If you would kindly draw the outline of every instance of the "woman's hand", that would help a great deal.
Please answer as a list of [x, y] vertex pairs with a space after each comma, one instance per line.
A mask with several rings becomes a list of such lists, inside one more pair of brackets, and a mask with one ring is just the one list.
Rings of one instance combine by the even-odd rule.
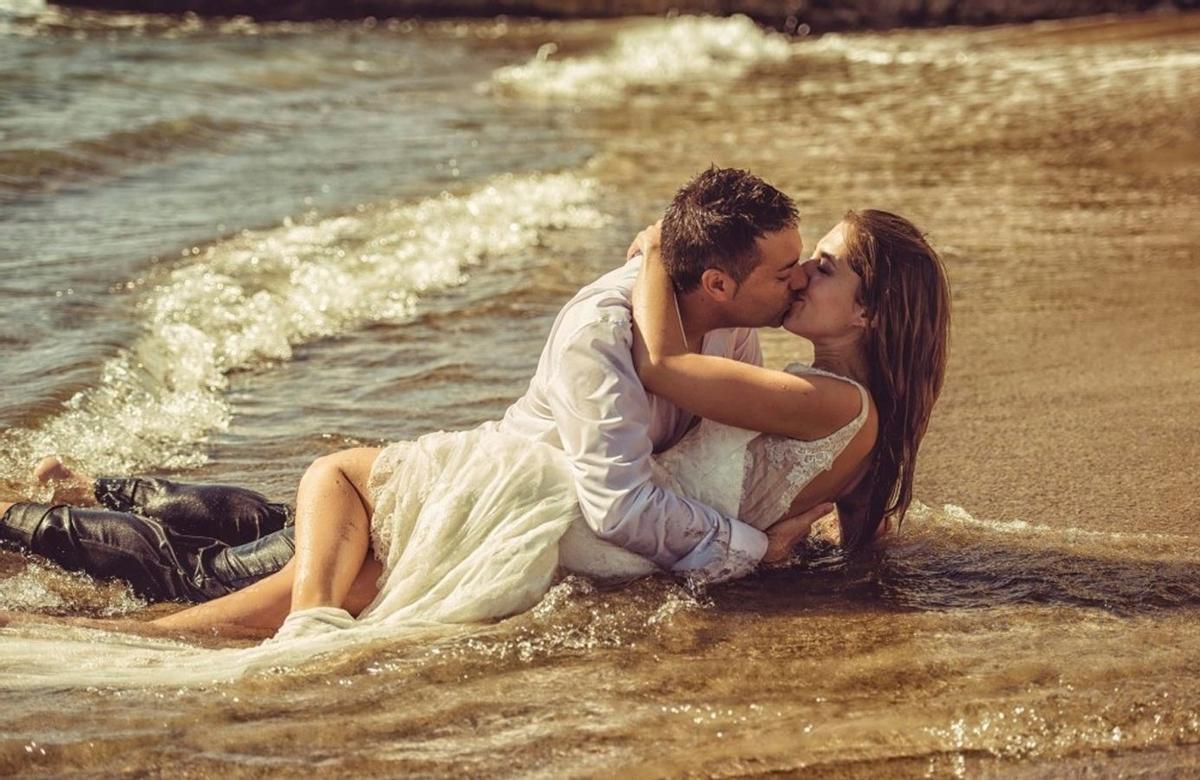
[[641, 231], [635, 238], [627, 251], [627, 261], [639, 253], [646, 257], [657, 257], [661, 241], [661, 219], [659, 221]]
[[768, 540], [768, 547], [761, 563], [767, 565], [781, 564], [792, 557], [794, 547], [808, 536], [814, 523], [836, 508], [833, 503], [822, 503], [800, 514], [779, 521], [765, 530]]

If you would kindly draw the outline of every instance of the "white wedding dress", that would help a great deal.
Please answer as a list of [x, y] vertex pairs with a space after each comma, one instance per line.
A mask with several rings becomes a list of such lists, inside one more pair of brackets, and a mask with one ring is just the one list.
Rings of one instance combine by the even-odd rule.
[[[538, 603], [562, 570], [605, 579], [627, 579], [658, 571], [650, 561], [599, 539], [586, 525], [577, 507], [569, 465], [562, 450], [497, 431], [491, 423], [470, 431], [432, 434], [384, 448], [371, 472], [370, 487], [375, 506], [372, 543], [385, 568], [379, 596], [347, 629], [309, 624], [310, 633], [295, 632], [247, 649], [211, 650], [176, 641], [84, 628], [30, 624], [0, 629], [0, 691], [81, 686], [149, 687], [220, 683], [254, 670], [285, 667], [355, 643], [404, 635], [434, 638], [523, 611]], [[859, 385], [864, 405], [855, 419], [831, 435], [816, 441], [800, 441], [702, 421], [671, 449], [656, 456], [655, 481], [762, 529], [785, 515], [793, 499], [813, 477], [830, 467], [861, 426], [867, 415], [866, 391]], [[787, 371], [823, 373], [806, 366], [793, 365]]]
[[[496, 431], [490, 424], [470, 431], [432, 434], [386, 447], [375, 463], [368, 485], [376, 506], [371, 530], [373, 547], [384, 566], [380, 595], [358, 619], [363, 623], [470, 622], [501, 617], [526, 610], [539, 602], [560, 569], [606, 580], [634, 578], [660, 570], [651, 561], [600, 539], [587, 527], [575, 503], [569, 466], [561, 450]], [[866, 391], [858, 384], [863, 406], [856, 418], [824, 439], [806, 441], [748, 431], [705, 419], [655, 461], [653, 478], [658, 483], [763, 530], [786, 515], [795, 496], [818, 474], [828, 469], [864, 423], [868, 408]], [[796, 363], [788, 372], [833, 374]]]

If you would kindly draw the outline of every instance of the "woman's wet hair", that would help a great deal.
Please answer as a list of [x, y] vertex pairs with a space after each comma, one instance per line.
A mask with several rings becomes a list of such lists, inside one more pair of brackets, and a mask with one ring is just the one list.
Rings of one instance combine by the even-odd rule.
[[695, 177], [678, 190], [662, 219], [662, 258], [676, 289], [684, 293], [697, 287], [705, 270], [715, 268], [725, 271], [737, 282], [743, 281], [760, 261], [755, 241], [762, 236], [798, 224], [798, 214], [794, 203], [787, 195], [745, 170], [713, 167]]
[[865, 522], [855, 527], [843, 528], [843, 547], [853, 551], [871, 542], [880, 524], [893, 517], [899, 525], [911, 503], [917, 453], [944, 380], [948, 350], [950, 307], [949, 285], [941, 259], [918, 228], [904, 218], [883, 210], [849, 211], [845, 217], [848, 262], [861, 279], [859, 296], [870, 322], [863, 344], [870, 371], [868, 388], [878, 411], [879, 429], [870, 465]]

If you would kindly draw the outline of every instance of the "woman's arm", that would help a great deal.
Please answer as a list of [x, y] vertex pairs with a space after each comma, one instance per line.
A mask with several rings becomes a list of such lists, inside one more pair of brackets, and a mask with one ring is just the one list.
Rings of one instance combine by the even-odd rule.
[[689, 353], [675, 290], [661, 259], [660, 246], [660, 222], [639, 233], [631, 249], [631, 254], [640, 251], [643, 255], [643, 262], [636, 281], [633, 293], [633, 304], [635, 323], [634, 358], [635, 366], [644, 384], [648, 375], [656, 375], [664, 359]]
[[853, 419], [861, 409], [861, 398], [854, 385], [829, 377], [804, 378], [726, 358], [694, 353], [688, 348], [674, 290], [660, 255], [657, 225], [640, 233], [637, 244], [645, 257], [634, 290], [634, 362], [640, 378], [647, 389], [704, 418], [751, 430], [810, 440], [830, 434]]

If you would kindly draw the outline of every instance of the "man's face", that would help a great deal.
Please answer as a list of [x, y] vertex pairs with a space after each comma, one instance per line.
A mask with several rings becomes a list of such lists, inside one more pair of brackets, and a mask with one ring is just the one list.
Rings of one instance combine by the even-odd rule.
[[797, 225], [763, 236], [755, 242], [761, 260], [750, 274], [737, 286], [735, 292], [724, 304], [730, 325], [743, 327], [780, 326], [787, 315], [799, 289], [803, 286], [804, 274], [801, 267], [804, 244]]

